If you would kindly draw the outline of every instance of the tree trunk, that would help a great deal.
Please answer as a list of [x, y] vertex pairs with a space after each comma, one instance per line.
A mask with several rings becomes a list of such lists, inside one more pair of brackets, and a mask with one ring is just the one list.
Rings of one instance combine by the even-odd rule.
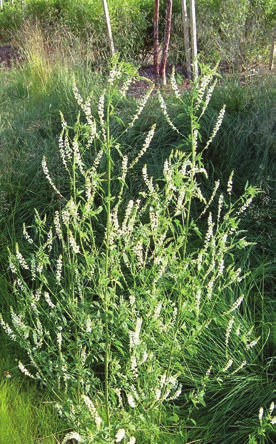
[[271, 50], [270, 55], [269, 66], [269, 70], [271, 70], [275, 69], [275, 60], [276, 50], [275, 46], [276, 34], [276, 25], [275, 23], [272, 38]]
[[192, 50], [193, 70], [193, 75], [195, 81], [198, 76], [198, 72], [197, 51], [197, 42], [196, 21], [195, 0], [190, 0], [190, 5], [191, 25], [191, 32]]
[[159, 83], [159, 62], [158, 58], [159, 48], [159, 12], [160, 0], [155, 0], [154, 13], [154, 70], [156, 83]]
[[168, 50], [170, 37], [171, 27], [172, 6], [172, 0], [167, 0], [166, 21], [165, 34], [163, 46], [162, 51], [162, 56], [160, 66], [160, 70], [159, 72], [162, 79], [164, 86], [166, 83], [166, 66], [168, 54]]
[[189, 23], [187, 11], [187, 7], [186, 0], [181, 0], [182, 6], [182, 14], [183, 22], [184, 42], [186, 61], [186, 65], [187, 75], [190, 80], [191, 78], [191, 59], [190, 54], [191, 48], [190, 50], [189, 31]]
[[111, 26], [109, 14], [107, 2], [107, 0], [102, 0], [104, 11], [107, 27], [108, 32], [108, 36], [110, 47], [111, 55], [114, 56], [115, 54], [115, 52], [113, 40]]

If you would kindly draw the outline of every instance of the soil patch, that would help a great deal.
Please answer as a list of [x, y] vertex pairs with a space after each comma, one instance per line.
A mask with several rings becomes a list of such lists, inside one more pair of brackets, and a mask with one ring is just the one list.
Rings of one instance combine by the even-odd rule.
[[0, 46], [0, 69], [4, 69], [9, 68], [14, 64], [18, 63], [21, 59], [22, 57], [17, 47], [14, 46], [9, 44], [5, 44], [5, 45]]

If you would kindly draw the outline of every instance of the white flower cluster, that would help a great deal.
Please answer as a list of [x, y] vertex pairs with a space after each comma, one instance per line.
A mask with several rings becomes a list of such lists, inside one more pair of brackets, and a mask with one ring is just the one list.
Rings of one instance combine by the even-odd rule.
[[159, 90], [158, 93], [158, 97], [160, 105], [160, 107], [164, 115], [166, 120], [173, 130], [177, 132], [178, 133], [180, 133], [178, 129], [175, 126], [171, 120], [168, 113], [166, 104]]
[[155, 308], [154, 312], [153, 319], [157, 320], [159, 318], [162, 307], [162, 302], [160, 302], [160, 304], [159, 302]]
[[62, 231], [60, 222], [59, 213], [60, 212], [56, 211], [55, 210], [54, 223], [56, 234], [59, 240], [62, 240]]
[[211, 204], [215, 196], [220, 184], [220, 181], [219, 180], [215, 182], [215, 184], [214, 189], [210, 198], [208, 202], [205, 207], [200, 216], [204, 215]]
[[62, 443], [63, 444], [67, 444], [69, 440], [74, 440], [78, 442], [83, 442], [83, 440], [81, 436], [76, 432], [71, 432], [67, 434], [66, 435], [63, 440]]
[[236, 271], [232, 272], [231, 277], [231, 278], [227, 283], [222, 289], [223, 289], [231, 285], [232, 283], [238, 281], [236, 282], [241, 282], [243, 278], [243, 277], [240, 276], [242, 270], [240, 269], [242, 268], [238, 268]]
[[[127, 227], [129, 219], [131, 215], [134, 204], [134, 202], [133, 200], [129, 200], [125, 213], [123, 222], [122, 223], [121, 234], [122, 236], [126, 234], [127, 232]], [[117, 206], [116, 209], [116, 213], [114, 213], [114, 223], [115, 227], [119, 228], [119, 225], [117, 217]], [[116, 214], [116, 218], [115, 216]]]
[[156, 124], [153, 124], [149, 132], [148, 133], [144, 143], [141, 150], [140, 151], [137, 156], [133, 161], [130, 166], [129, 169], [132, 169], [133, 167], [139, 160], [144, 154], [147, 150], [150, 144], [155, 132]]
[[138, 376], [136, 371], [137, 367], [137, 359], [135, 355], [132, 355], [130, 359], [131, 367], [131, 371], [134, 372], [136, 377]]
[[89, 397], [85, 395], [82, 395], [82, 398], [89, 411], [95, 422], [97, 429], [99, 429], [101, 425], [102, 421], [101, 417], [99, 416], [95, 407], [93, 403]]
[[223, 273], [224, 267], [224, 258], [222, 257], [219, 262], [218, 267], [218, 274], [220, 277]]
[[17, 274], [17, 271], [15, 266], [13, 262], [11, 256], [9, 259], [9, 265], [10, 269], [13, 274]]
[[157, 195], [156, 191], [152, 182], [154, 180], [148, 178], [147, 167], [147, 165], [145, 164], [142, 170], [142, 173], [144, 181], [148, 188], [151, 194], [153, 194]]
[[215, 87], [217, 82], [217, 79], [215, 79], [215, 80], [211, 86], [209, 88], [206, 95], [202, 109], [201, 113], [198, 119], [198, 120], [202, 117], [205, 112], [207, 108], [213, 93]]
[[117, 432], [116, 436], [115, 437], [115, 442], [118, 443], [122, 441], [124, 439], [125, 435], [125, 430], [123, 429], [119, 429]]
[[92, 191], [93, 193], [97, 184], [97, 180], [95, 178], [97, 169], [101, 161], [104, 151], [100, 150], [95, 158], [91, 169], [89, 173], [85, 175], [85, 180], [86, 196], [88, 200], [89, 204], [92, 200]]
[[220, 218], [223, 204], [224, 200], [224, 195], [221, 193], [219, 197], [218, 206], [217, 221], [217, 225], [219, 225]]
[[73, 219], [75, 221], [79, 219], [78, 209], [78, 205], [76, 204], [72, 198], [68, 201], [68, 202], [66, 206], [68, 209], [70, 213], [70, 215]]
[[132, 307], [135, 303], [136, 299], [134, 295], [130, 295], [129, 298], [130, 304]]
[[126, 95], [127, 90], [128, 91], [131, 84], [134, 79], [131, 77], [125, 81], [122, 88], [121, 87], [120, 93], [122, 96], [123, 97], [127, 96]]
[[226, 331], [226, 336], [225, 340], [227, 346], [229, 342], [229, 340], [230, 335], [234, 322], [234, 317], [232, 317], [228, 323]]
[[55, 308], [55, 306], [51, 300], [50, 297], [49, 293], [45, 291], [44, 294], [44, 296], [45, 300], [50, 308]]
[[231, 375], [233, 375], [237, 373], [239, 371], [246, 365], [246, 361], [244, 360], [238, 368], [231, 373]]
[[166, 257], [162, 257], [164, 258], [160, 258], [160, 264], [161, 264], [157, 275], [154, 281], [155, 284], [160, 280], [164, 273], [167, 267], [168, 263], [168, 258]]
[[126, 174], [127, 176], [128, 166], [128, 157], [126, 156], [124, 156], [122, 162], [122, 173], [121, 178], [122, 182], [125, 182]]
[[230, 310], [224, 313], [224, 314], [228, 314], [236, 310], [241, 304], [244, 299], [244, 295], [241, 295], [237, 300], [232, 306]]
[[205, 151], [208, 148], [210, 144], [213, 140], [218, 132], [221, 126], [225, 113], [226, 106], [224, 105], [220, 111], [217, 119], [216, 124], [213, 130], [209, 139], [204, 148]]
[[134, 123], [139, 117], [143, 110], [154, 88], [154, 85], [152, 85], [148, 92], [140, 102], [137, 110], [135, 115], [129, 125], [128, 128], [133, 127]]
[[210, 211], [208, 218], [208, 228], [205, 236], [205, 240], [204, 249], [206, 250], [208, 247], [212, 238], [213, 238], [213, 229], [214, 225], [212, 221], [212, 214]]
[[250, 197], [250, 199], [249, 197], [240, 209], [237, 214], [237, 215], [241, 215], [249, 206], [252, 202], [253, 201], [253, 197]]
[[47, 179], [54, 190], [61, 198], [63, 198], [62, 194], [60, 192], [56, 187], [53, 182], [50, 176], [49, 171], [47, 165], [45, 156], [43, 156], [42, 163], [42, 168], [46, 178]]
[[91, 333], [92, 331], [92, 322], [90, 316], [88, 316], [86, 322], [86, 331], [87, 333]]
[[73, 92], [76, 102], [77, 100], [78, 105], [82, 107], [84, 102], [83, 103], [83, 99], [80, 94], [77, 87], [75, 81], [73, 84], [72, 90], [73, 88]]
[[16, 256], [18, 261], [22, 268], [27, 269], [25, 270], [29, 270], [29, 267], [22, 255], [19, 251], [18, 244], [16, 244]]
[[[156, 399], [158, 402], [161, 398], [162, 401], [167, 401], [177, 399], [180, 395], [182, 391], [182, 384], [178, 384], [177, 379], [178, 375], [171, 376], [167, 376], [166, 374], [167, 373], [163, 374], [160, 380], [159, 386], [160, 387], [155, 390]], [[172, 395], [171, 392], [175, 392]]]
[[68, 237], [69, 243], [74, 253], [76, 254], [80, 252], [80, 249], [76, 242], [76, 241], [71, 231], [72, 230], [69, 230]]
[[135, 408], [136, 406], [134, 398], [132, 394], [128, 393], [127, 396], [128, 403], [131, 408]]
[[118, 66], [114, 66], [111, 70], [109, 74], [108, 81], [112, 86], [115, 80], [121, 78], [122, 76], [122, 72], [116, 67]]
[[181, 100], [181, 95], [178, 88], [175, 77], [175, 67], [173, 66], [172, 70], [172, 74], [170, 80], [171, 86], [175, 94], [176, 98]]
[[59, 257], [57, 261], [56, 274], [56, 280], [58, 284], [60, 284], [62, 275], [62, 255], [59, 255]]
[[75, 83], [73, 85], [73, 92], [76, 100], [79, 106], [80, 106], [84, 113], [88, 124], [90, 128], [90, 137], [88, 141], [88, 145], [90, 145], [96, 136], [98, 138], [96, 124], [94, 120], [92, 115], [90, 102], [92, 97], [88, 97], [85, 103], [79, 92]]
[[133, 247], [133, 251], [136, 257], [138, 264], [139, 267], [142, 268], [143, 268], [144, 262], [143, 247], [143, 243], [142, 241], [138, 241], [136, 245]]
[[212, 80], [212, 76], [211, 74], [207, 74], [203, 76], [202, 76], [198, 91], [197, 97], [196, 108], [194, 109], [198, 110], [202, 103], [203, 99], [206, 89], [211, 81]]
[[171, 162], [166, 159], [163, 170], [164, 177], [166, 181], [166, 201], [169, 202], [171, 201], [178, 189], [175, 185], [173, 179], [174, 174], [175, 176], [175, 172], [172, 167]]
[[134, 333], [133, 331], [129, 332], [130, 342], [130, 348], [132, 348], [139, 345], [140, 343], [140, 339], [139, 337], [142, 324], [142, 319], [140, 318], [138, 318], [136, 322], [136, 327]]
[[31, 378], [35, 379], [35, 377], [25, 368], [23, 364], [19, 361], [18, 363], [18, 367], [22, 373]]
[[28, 243], [33, 244], [33, 240], [28, 233], [26, 229], [25, 222], [23, 225], [23, 235], [25, 239], [26, 239]]
[[[62, 160], [62, 162], [67, 171], [69, 171], [68, 168], [67, 162], [68, 162], [71, 160], [72, 156], [72, 150], [70, 146], [68, 135], [68, 133], [67, 131], [64, 137], [64, 129], [63, 129], [60, 135], [58, 144], [59, 146], [60, 156]], [[63, 118], [62, 114], [61, 115]]]
[[57, 334], [57, 342], [59, 349], [60, 350], [61, 350], [62, 344], [62, 334], [60, 330]]
[[259, 337], [255, 340], [254, 340], [247, 344], [246, 348], [249, 350], [250, 349], [256, 346], [259, 341], [260, 337]]
[[47, 239], [43, 246], [43, 250], [46, 250], [44, 249], [48, 248], [50, 252], [52, 250], [52, 246], [53, 238], [52, 227], [47, 234]]
[[[118, 205], [115, 206], [110, 216], [110, 221], [112, 228], [111, 232], [109, 234], [109, 239], [110, 245], [114, 245], [114, 239], [117, 238], [121, 240], [123, 239], [126, 243], [130, 237], [133, 231], [135, 222], [137, 217], [137, 213], [140, 207], [141, 200], [137, 199], [134, 203], [132, 199], [129, 201], [127, 206], [121, 228], [118, 219]], [[136, 251], [139, 262], [142, 266], [141, 256], [141, 252], [138, 251], [140, 247], [136, 247], [132, 248]], [[128, 266], [128, 260], [126, 255], [124, 253], [123, 258]]]
[[230, 194], [232, 193], [233, 181], [234, 170], [233, 170], [230, 175], [229, 180], [228, 178], [227, 189], [227, 193]]
[[9, 337], [11, 339], [14, 341], [16, 341], [16, 336], [13, 331], [8, 324], [4, 322], [1, 312], [0, 314], [0, 324], [4, 330], [5, 332]]
[[196, 293], [195, 300], [196, 301], [195, 304], [195, 308], [196, 316], [199, 317], [200, 309], [201, 294], [201, 290], [199, 288]]
[[85, 175], [84, 166], [81, 156], [81, 154], [79, 148], [77, 137], [75, 137], [73, 141], [73, 145], [74, 161], [75, 163], [78, 167], [80, 171], [83, 175]]
[[31, 269], [32, 281], [35, 281], [36, 277], [36, 262], [35, 257], [36, 256], [32, 255], [31, 260]]
[[207, 297], [210, 301], [212, 298], [213, 290], [215, 278], [214, 275], [210, 280], [207, 285]]
[[98, 107], [98, 112], [101, 128], [102, 134], [105, 142], [106, 140], [105, 122], [104, 119], [104, 105], [105, 91], [101, 96], [99, 100]]
[[118, 400], [120, 407], [123, 407], [123, 402], [121, 394], [121, 389], [119, 388], [115, 388], [114, 390], [117, 395], [118, 399]]
[[17, 315], [14, 313], [12, 307], [11, 310], [11, 318], [13, 325], [17, 331], [18, 331], [24, 335], [24, 338], [28, 338], [29, 336], [29, 327], [22, 322], [21, 316]]
[[222, 372], [226, 372], [233, 364], [233, 360], [232, 359], [228, 360], [228, 361], [225, 366], [222, 370]]

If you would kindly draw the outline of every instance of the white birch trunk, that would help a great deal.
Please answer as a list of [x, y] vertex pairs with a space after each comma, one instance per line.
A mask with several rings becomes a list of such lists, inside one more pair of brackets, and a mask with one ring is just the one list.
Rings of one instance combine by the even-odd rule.
[[273, 32], [272, 39], [270, 55], [269, 66], [269, 70], [271, 70], [275, 69], [275, 65], [276, 51], [275, 43], [276, 39], [276, 24], [275, 24]]
[[104, 11], [107, 27], [108, 32], [108, 36], [110, 47], [111, 55], [113, 56], [115, 55], [115, 51], [113, 39], [112, 34], [111, 26], [109, 14], [107, 2], [107, 0], [102, 0]]
[[190, 5], [191, 25], [191, 35], [192, 51], [193, 69], [194, 81], [198, 76], [198, 72], [197, 51], [197, 40], [196, 21], [195, 0], [190, 0]]

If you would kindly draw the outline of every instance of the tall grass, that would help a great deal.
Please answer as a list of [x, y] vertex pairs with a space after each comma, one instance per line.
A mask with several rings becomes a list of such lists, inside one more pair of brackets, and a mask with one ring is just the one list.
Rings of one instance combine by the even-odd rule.
[[[159, 94], [159, 105], [163, 115], [163, 122], [175, 136], [176, 146], [163, 161], [162, 174], [155, 178], [150, 176], [145, 160], [158, 135], [157, 123], [150, 121], [139, 150], [124, 141], [142, 129], [146, 103], [150, 106], [150, 90], [122, 121], [121, 110], [127, 102], [124, 96], [133, 79], [133, 69], [114, 65], [95, 107], [90, 96], [82, 98], [75, 83], [72, 90], [80, 112], [73, 124], [68, 125], [66, 115], [61, 115], [62, 130], [59, 139], [59, 163], [43, 156], [41, 173], [51, 195], [51, 206], [35, 209], [33, 223], [29, 215], [23, 227], [24, 244], [13, 236], [13, 244], [9, 251], [10, 282], [14, 295], [11, 312], [6, 307], [0, 322], [10, 340], [17, 342], [26, 351], [28, 358], [20, 358], [19, 369], [51, 392], [57, 411], [67, 422], [71, 430], [62, 441], [146, 443], [180, 442], [199, 439], [203, 442], [228, 442], [234, 435], [237, 442], [253, 441], [258, 434], [265, 439], [273, 428], [273, 358], [264, 363], [262, 351], [271, 325], [260, 331], [251, 312], [250, 267], [246, 266], [249, 246], [242, 228], [242, 218], [247, 214], [258, 190], [250, 185], [235, 200], [233, 192], [236, 176], [230, 172], [222, 187], [217, 179], [206, 192], [201, 185], [210, 181], [202, 158], [217, 136], [225, 111], [223, 106], [213, 122], [206, 140], [201, 139], [201, 127], [206, 128], [206, 118], [214, 80], [211, 72], [207, 70], [188, 96], [180, 94], [173, 76], [172, 85], [179, 117], [173, 120], [164, 98]], [[262, 387], [235, 436], [233, 431], [238, 420], [233, 412], [222, 431], [219, 411], [223, 409], [225, 417], [230, 408], [243, 412], [244, 402], [237, 402], [237, 393], [242, 390], [249, 400], [254, 387]], [[206, 404], [212, 406], [209, 414], [210, 424], [200, 418]], [[177, 124], [181, 117], [190, 128], [186, 133]], [[204, 434], [196, 432], [203, 426]], [[262, 416], [259, 410], [262, 406], [265, 410]]]

